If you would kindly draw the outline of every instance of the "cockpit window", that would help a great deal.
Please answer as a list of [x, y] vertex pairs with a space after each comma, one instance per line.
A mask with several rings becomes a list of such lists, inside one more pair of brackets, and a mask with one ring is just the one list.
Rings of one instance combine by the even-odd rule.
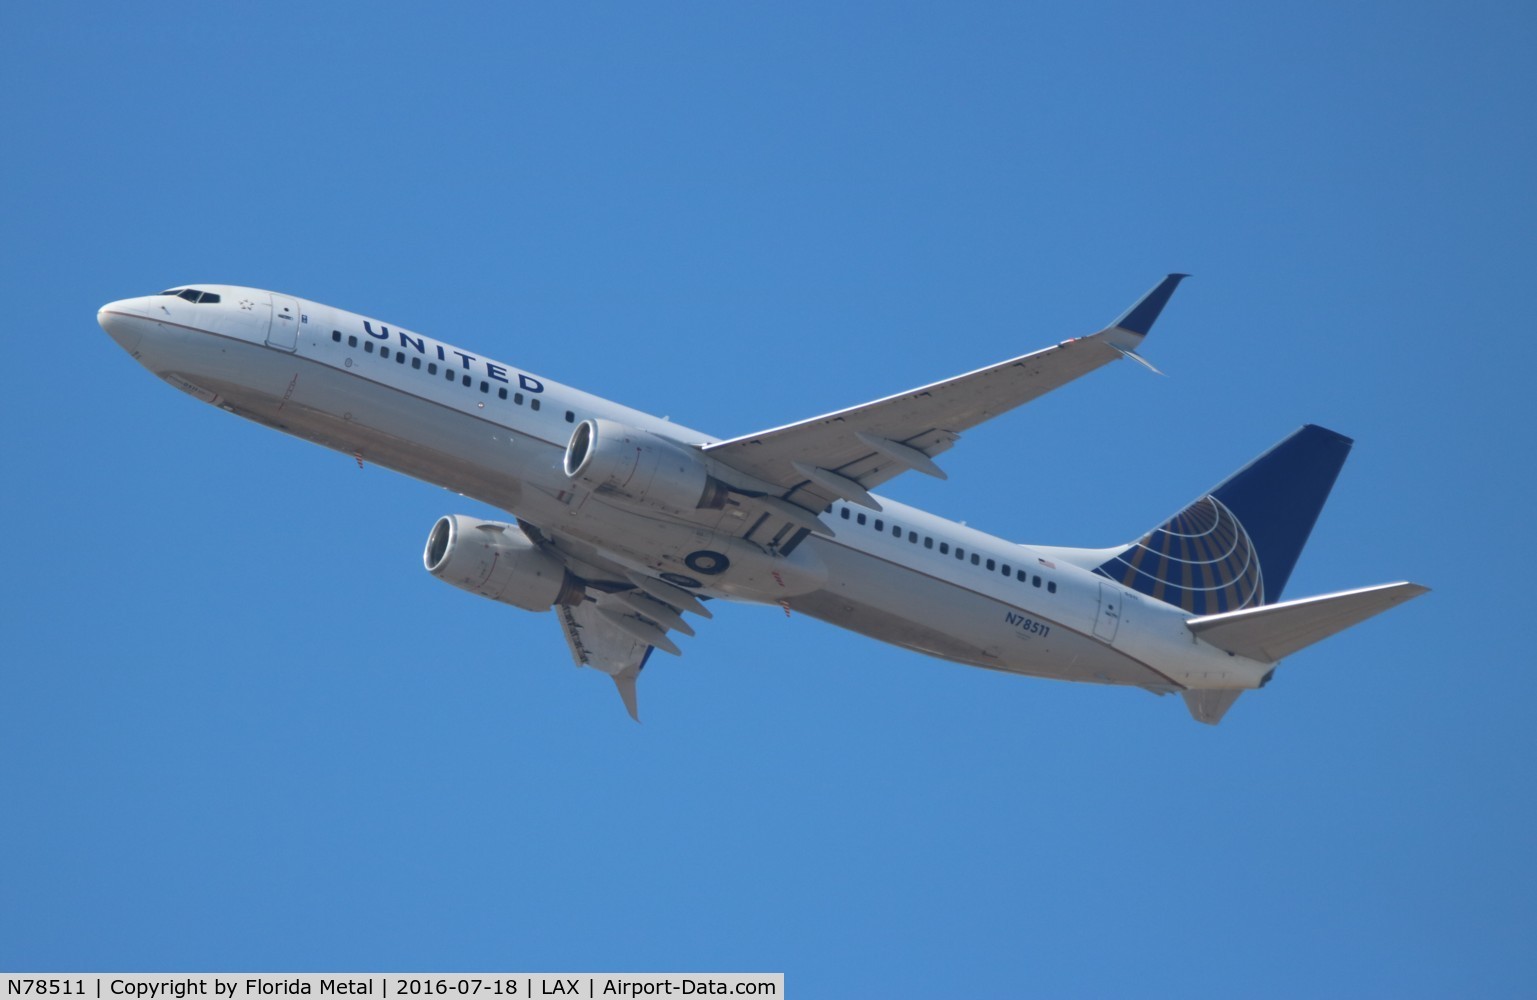
[[187, 288], [171, 289], [160, 292], [159, 295], [168, 295], [182, 298], [190, 302], [206, 304], [221, 302], [219, 294]]

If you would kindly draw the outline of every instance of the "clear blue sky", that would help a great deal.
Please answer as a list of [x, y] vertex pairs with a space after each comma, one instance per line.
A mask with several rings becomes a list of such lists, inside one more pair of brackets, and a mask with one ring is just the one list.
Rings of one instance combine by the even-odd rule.
[[[1005, 994], [1196, 996], [1516, 995], [1535, 980], [1533, 709], [1537, 694], [1527, 586], [1504, 575], [1532, 563], [1535, 14], [1528, 3], [1228, 4], [5, 5], [0, 15], [4, 209], [6, 573], [0, 677], [0, 967], [43, 969], [784, 970], [794, 996]], [[1006, 536], [1047, 544], [1108, 545], [1132, 538], [1303, 422], [1321, 422], [1358, 444], [1290, 585], [1293, 596], [1409, 577], [1435, 593], [1297, 656], [1215, 730], [1192, 723], [1178, 699], [1002, 676], [926, 659], [767, 608], [724, 607], [677, 658], [654, 657], [634, 726], [601, 676], [573, 669], [555, 622], [455, 592], [422, 572], [419, 551], [435, 516], [476, 504], [219, 413], [157, 382], [95, 326], [100, 303], [192, 281], [269, 287], [368, 313], [717, 434], [744, 433], [879, 396], [1097, 329], [1170, 270], [1191, 272], [1144, 350], [1168, 377], [1120, 364], [972, 433], [946, 459], [949, 482], [896, 480], [885, 492]]]

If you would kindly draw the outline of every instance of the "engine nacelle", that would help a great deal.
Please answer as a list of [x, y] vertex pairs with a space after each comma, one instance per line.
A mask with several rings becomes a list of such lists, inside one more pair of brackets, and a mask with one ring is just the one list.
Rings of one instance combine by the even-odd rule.
[[723, 484], [709, 475], [702, 460], [688, 448], [648, 432], [605, 419], [588, 419], [578, 424], [566, 448], [563, 467], [567, 476], [582, 486], [636, 502], [678, 511], [723, 508], [728, 490]]
[[581, 581], [572, 575], [560, 560], [538, 547], [517, 525], [483, 520], [463, 515], [451, 515], [440, 518], [432, 529], [424, 551], [424, 566], [431, 574], [459, 588], [490, 599], [532, 611], [546, 611], [555, 605], [576, 605], [586, 596]]

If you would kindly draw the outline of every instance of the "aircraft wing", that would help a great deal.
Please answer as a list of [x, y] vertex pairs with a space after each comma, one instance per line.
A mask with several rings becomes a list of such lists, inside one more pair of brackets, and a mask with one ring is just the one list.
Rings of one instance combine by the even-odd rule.
[[[692, 636], [695, 630], [682, 617], [683, 610], [697, 610], [707, 618], [711, 614], [692, 596], [662, 581], [636, 574], [630, 578], [636, 584], [627, 590], [601, 591], [579, 604], [556, 608], [567, 644], [577, 665], [592, 667], [610, 675], [631, 717], [638, 721], [636, 683], [652, 652], [658, 648], [679, 656], [682, 651], [668, 634], [674, 630]], [[665, 599], [675, 590], [678, 594], [676, 606]]]
[[1109, 327], [1100, 332], [889, 397], [789, 425], [705, 446], [704, 453], [724, 464], [786, 490], [780, 497], [806, 510], [819, 513], [833, 500], [846, 500], [879, 510], [867, 491], [910, 469], [945, 479], [932, 457], [950, 448], [964, 431], [1036, 398], [1123, 356], [1145, 363], [1135, 352], [1184, 275], [1170, 274]]
[[659, 579], [621, 567], [589, 547], [520, 520], [524, 532], [557, 555], [584, 581], [585, 600], [578, 604], [555, 608], [575, 664], [596, 668], [611, 677], [631, 717], [638, 721], [636, 683], [653, 650], [658, 648], [678, 656], [681, 650], [668, 633], [695, 634], [694, 628], [682, 617], [685, 611], [708, 619], [713, 615], [695, 595]]
[[638, 721], [636, 682], [654, 647], [634, 637], [599, 612], [596, 603], [585, 603], [572, 607], [560, 606], [557, 610], [563, 632], [574, 661], [578, 666], [591, 666], [607, 674], [612, 678], [629, 714]]

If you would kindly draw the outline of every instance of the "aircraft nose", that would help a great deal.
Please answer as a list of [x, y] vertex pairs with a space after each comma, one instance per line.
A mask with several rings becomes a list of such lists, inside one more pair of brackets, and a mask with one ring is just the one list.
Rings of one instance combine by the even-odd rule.
[[120, 346], [131, 354], [136, 352], [142, 337], [142, 301], [137, 299], [127, 299], [107, 303], [98, 310], [97, 319], [99, 324]]

